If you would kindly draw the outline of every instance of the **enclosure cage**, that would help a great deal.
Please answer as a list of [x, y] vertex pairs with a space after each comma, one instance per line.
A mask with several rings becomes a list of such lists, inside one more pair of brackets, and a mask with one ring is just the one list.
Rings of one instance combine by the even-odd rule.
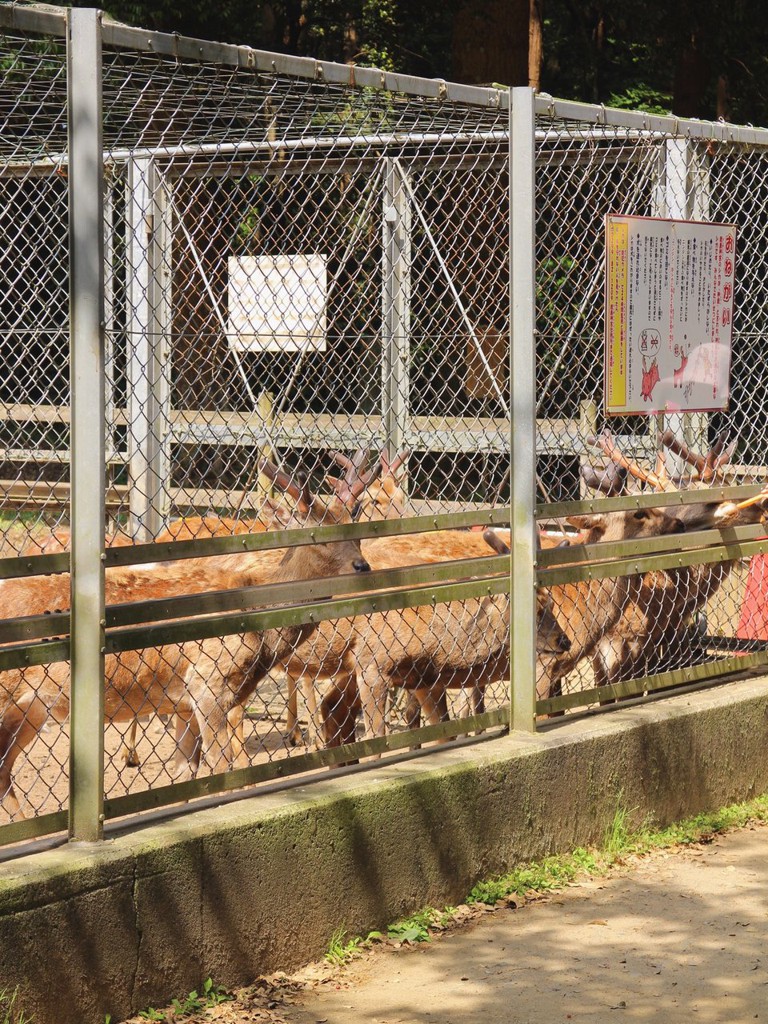
[[[698, 514], [707, 531], [671, 533], [672, 510], [690, 524], [695, 508], [749, 499], [765, 482], [762, 355], [765, 131], [565, 103], [529, 91], [462, 86], [128, 28], [92, 11], [0, 3], [3, 92], [0, 341], [5, 372], [0, 386], [0, 484], [6, 605], [0, 640], [0, 842], [65, 829], [84, 839], [101, 836], [105, 818], [481, 729], [534, 728], [549, 716], [765, 666], [759, 503], [719, 520]], [[737, 267], [729, 410], [606, 418], [603, 412], [605, 217], [613, 214], [737, 224]], [[294, 567], [312, 551], [357, 539], [377, 576], [318, 578]], [[593, 485], [624, 460], [645, 473], [608, 497]], [[308, 494], [345, 505], [335, 526], [320, 523], [305, 501]], [[232, 663], [249, 679], [271, 643], [272, 663], [254, 686], [231, 683]], [[120, 742], [138, 721], [134, 767], [123, 767]], [[222, 718], [217, 736], [229, 736], [214, 758], [206, 744], [208, 722]], [[537, 520], [545, 550], [534, 554]]]

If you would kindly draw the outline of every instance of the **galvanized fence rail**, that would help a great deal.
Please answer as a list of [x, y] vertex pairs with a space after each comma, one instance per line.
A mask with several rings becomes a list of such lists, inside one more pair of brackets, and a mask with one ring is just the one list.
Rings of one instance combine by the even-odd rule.
[[[77, 839], [98, 839], [109, 818], [486, 728], [534, 729], [538, 717], [764, 664], [759, 638], [737, 639], [749, 657], [723, 657], [741, 616], [747, 557], [766, 549], [757, 525], [535, 552], [535, 521], [550, 527], [567, 515], [695, 504], [702, 494], [688, 490], [605, 498], [587, 491], [579, 468], [593, 459], [601, 415], [603, 218], [609, 212], [739, 221], [739, 283], [731, 413], [650, 422], [638, 416], [614, 425], [616, 448], [636, 461], [655, 457], [657, 430], [672, 426], [703, 451], [726, 424], [740, 438], [729, 476], [707, 493], [713, 502], [754, 494], [764, 479], [759, 364], [762, 238], [759, 174], [767, 133], [560, 103], [525, 90], [479, 89], [164, 35], [118, 25], [94, 11], [0, 4], [5, 105], [0, 145], [3, 274], [10, 286], [0, 298], [0, 337], [7, 365], [0, 396], [3, 617], [0, 623], [0, 843], [65, 829]], [[680, 593], [676, 602], [652, 607], [641, 625], [652, 637], [607, 680], [587, 650], [562, 677], [551, 669], [578, 649], [578, 630], [610, 631], [601, 607], [620, 579], [631, 589], [654, 577]], [[358, 541], [375, 572], [353, 574], [349, 543]], [[491, 526], [512, 554], [495, 554], [481, 534]], [[121, 742], [137, 727], [131, 767], [122, 762]], [[726, 565], [705, 580], [700, 565]]]

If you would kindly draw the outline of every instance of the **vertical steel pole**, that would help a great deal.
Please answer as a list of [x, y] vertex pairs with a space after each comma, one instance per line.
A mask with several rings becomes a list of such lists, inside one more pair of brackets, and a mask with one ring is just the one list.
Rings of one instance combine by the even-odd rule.
[[72, 406], [71, 451], [71, 508], [72, 530], [71, 580], [71, 709], [69, 834], [71, 840], [96, 841], [103, 836], [104, 752], [104, 573], [103, 563], [105, 518], [104, 253], [101, 40], [101, 12], [94, 9], [72, 9], [68, 11], [67, 69], [68, 77], [70, 303], [71, 400]]
[[391, 457], [403, 449], [409, 416], [410, 372], [411, 212], [406, 187], [401, 178], [402, 172], [394, 159], [386, 159], [385, 164], [383, 199], [383, 275], [382, 368], [383, 412], [387, 445]]
[[129, 238], [127, 263], [129, 310], [128, 317], [127, 397], [129, 429], [128, 438], [130, 488], [131, 536], [140, 541], [152, 540], [163, 529], [169, 505], [167, 486], [170, 475], [170, 282], [170, 212], [166, 193], [152, 158], [131, 159], [128, 168], [126, 211]]
[[535, 171], [535, 135], [534, 90], [521, 87], [510, 90], [510, 236], [509, 240], [510, 314], [510, 350], [511, 564], [510, 601], [511, 729], [529, 731], [535, 730], [536, 676], [535, 651], [536, 627], [535, 600], [535, 524], [534, 520], [536, 423], [535, 408]]

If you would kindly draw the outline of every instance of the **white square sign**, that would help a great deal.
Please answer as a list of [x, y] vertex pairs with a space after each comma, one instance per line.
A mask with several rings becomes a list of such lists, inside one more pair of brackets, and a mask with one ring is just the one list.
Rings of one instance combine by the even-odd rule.
[[292, 352], [305, 350], [326, 351], [327, 257], [323, 255], [289, 254], [290, 255], [229, 257], [227, 338], [230, 346], [235, 351]]

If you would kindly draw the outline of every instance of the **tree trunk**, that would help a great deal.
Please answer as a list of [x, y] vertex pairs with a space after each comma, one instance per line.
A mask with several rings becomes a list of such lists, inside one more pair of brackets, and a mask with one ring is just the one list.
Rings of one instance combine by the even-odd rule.
[[486, 84], [497, 83], [510, 86], [528, 86], [529, 28], [530, 0], [465, 0], [453, 20], [452, 79], [469, 84]]
[[530, 0], [529, 13], [529, 39], [528, 62], [528, 85], [536, 91], [540, 91], [541, 85], [541, 74], [543, 59], [543, 0]]
[[692, 34], [687, 43], [681, 50], [674, 79], [672, 112], [677, 116], [689, 118], [698, 118], [703, 115], [705, 94], [710, 75], [709, 65], [702, 52], [696, 35]]

